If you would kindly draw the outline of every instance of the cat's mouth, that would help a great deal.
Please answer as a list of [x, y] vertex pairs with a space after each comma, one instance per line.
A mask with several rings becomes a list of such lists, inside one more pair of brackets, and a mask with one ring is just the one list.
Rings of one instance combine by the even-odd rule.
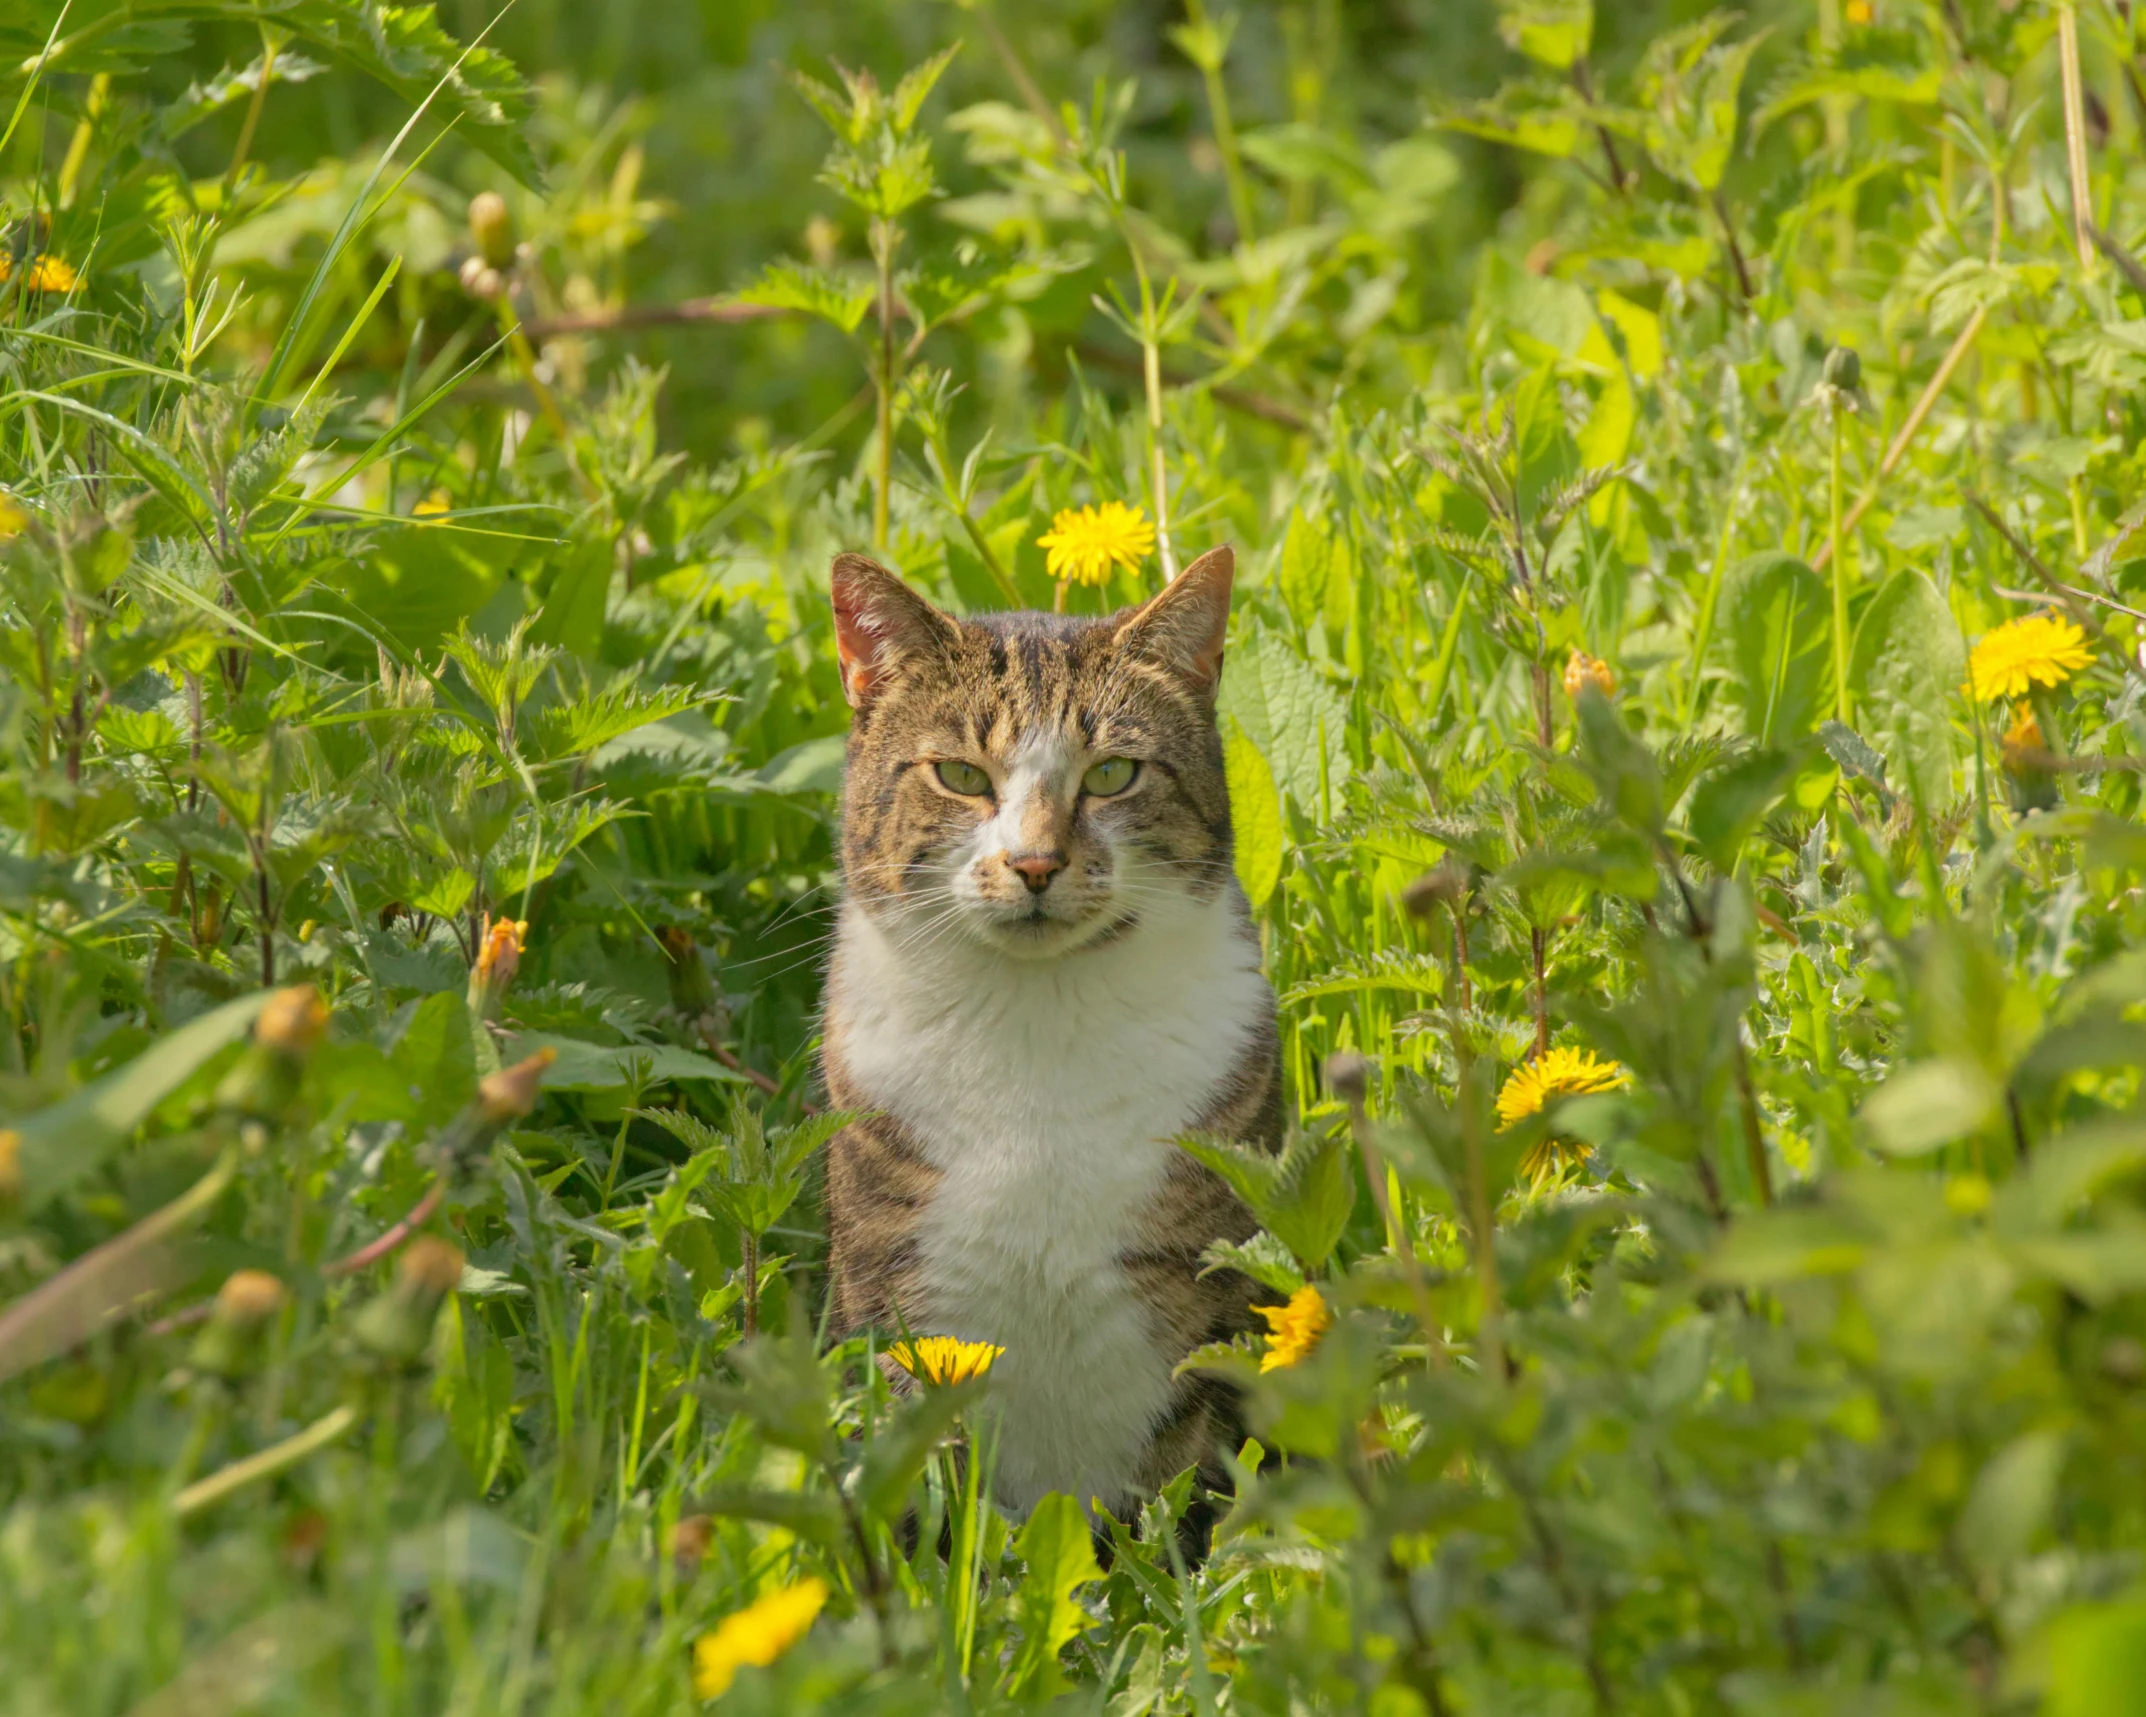
[[1138, 916], [1131, 912], [1101, 911], [1073, 919], [1050, 914], [1041, 900], [1018, 914], [993, 919], [986, 930], [990, 940], [1009, 953], [1028, 958], [1054, 957], [1118, 940], [1135, 927]]

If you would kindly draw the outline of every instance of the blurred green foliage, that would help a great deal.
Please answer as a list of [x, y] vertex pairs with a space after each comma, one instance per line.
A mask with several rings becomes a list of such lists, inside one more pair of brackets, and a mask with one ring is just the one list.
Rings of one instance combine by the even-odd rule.
[[[366, 0], [18, 0], [0, 35], [0, 1709], [10, 1713], [752, 1711], [2118, 1713], [2146, 1686], [2146, 1171], [2142, 633], [2146, 620], [2146, 41], [2109, 0], [1825, 0], [1732, 13], [1575, 0], [686, 4], [385, 7]], [[1174, 1483], [1128, 1522], [1056, 1497], [1014, 1522], [990, 1504], [988, 1381], [891, 1393], [877, 1361], [898, 1331], [824, 1340], [812, 1048], [844, 722], [823, 583], [831, 552], [870, 547], [950, 608], [1130, 602], [1217, 540], [1239, 545], [1240, 595], [1220, 704], [1243, 878], [1281, 998], [1293, 1137], [1277, 1159], [1189, 1139], [1263, 1224], [1217, 1258], [1292, 1300], [1293, 1336], [1196, 1355], [1247, 1393], [1233, 1498]], [[1158, 552], [1101, 589], [1054, 589], [1038, 539], [1061, 509], [1114, 500], [1147, 513]]]

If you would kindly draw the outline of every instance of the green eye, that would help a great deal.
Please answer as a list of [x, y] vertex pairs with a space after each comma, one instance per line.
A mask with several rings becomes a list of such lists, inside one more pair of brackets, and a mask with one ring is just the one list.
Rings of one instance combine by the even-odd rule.
[[1082, 777], [1082, 789], [1092, 796], [1101, 797], [1113, 796], [1123, 792], [1131, 785], [1138, 772], [1138, 763], [1134, 760], [1122, 757], [1105, 759], [1091, 766]]
[[936, 764], [936, 773], [940, 782], [951, 791], [962, 796], [985, 796], [991, 792], [990, 778], [982, 768], [964, 761], [948, 760]]

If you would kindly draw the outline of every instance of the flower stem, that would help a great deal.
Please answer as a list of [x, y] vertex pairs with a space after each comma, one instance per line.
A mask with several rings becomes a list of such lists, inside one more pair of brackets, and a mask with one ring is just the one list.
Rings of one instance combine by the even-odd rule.
[[1846, 570], [1842, 550], [1843, 519], [1842, 496], [1842, 464], [1843, 426], [1841, 405], [1837, 400], [1831, 407], [1831, 429], [1828, 548], [1832, 574], [1833, 652], [1836, 687], [1836, 718], [1845, 726], [1851, 717], [1849, 696]]
[[347, 1403], [329, 1412], [310, 1426], [279, 1443], [225, 1467], [179, 1492], [173, 1502], [174, 1513], [183, 1518], [215, 1504], [247, 1485], [287, 1469], [340, 1438], [357, 1423], [359, 1409]]

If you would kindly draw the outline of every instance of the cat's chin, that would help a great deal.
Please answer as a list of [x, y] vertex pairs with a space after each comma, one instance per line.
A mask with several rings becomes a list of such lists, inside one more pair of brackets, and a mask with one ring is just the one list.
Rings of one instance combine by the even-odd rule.
[[1054, 959], [1118, 940], [1137, 926], [1137, 915], [1105, 909], [1073, 920], [1024, 914], [988, 918], [972, 922], [972, 933], [988, 947], [1018, 959], [1040, 961]]

